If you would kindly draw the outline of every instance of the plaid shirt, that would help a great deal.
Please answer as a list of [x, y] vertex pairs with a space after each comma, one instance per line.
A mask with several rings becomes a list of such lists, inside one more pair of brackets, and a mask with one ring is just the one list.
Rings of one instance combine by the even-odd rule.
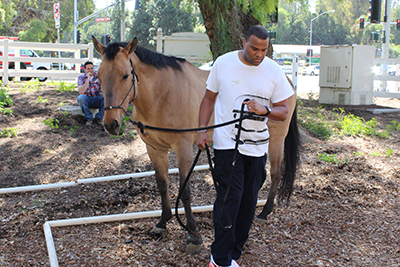
[[[84, 94], [88, 96], [96, 96], [103, 95], [102, 93], [100, 81], [98, 77], [97, 78], [97, 73], [96, 71], [89, 81], [89, 84], [87, 89]], [[86, 81], [87, 77], [86, 72], [78, 77], [78, 86], [79, 86], [83, 85]]]

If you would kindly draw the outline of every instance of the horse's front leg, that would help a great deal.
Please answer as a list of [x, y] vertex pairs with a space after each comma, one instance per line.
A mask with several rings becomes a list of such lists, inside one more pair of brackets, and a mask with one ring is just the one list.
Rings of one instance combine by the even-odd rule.
[[194, 218], [191, 206], [191, 201], [190, 178], [184, 189], [182, 189], [183, 185], [191, 167], [192, 163], [193, 153], [192, 149], [192, 144], [189, 142], [185, 144], [182, 143], [180, 147], [176, 151], [179, 170], [180, 182], [180, 190], [184, 190], [182, 192], [181, 198], [185, 210], [185, 214], [187, 223], [186, 225], [189, 230], [186, 237], [186, 252], [190, 254], [198, 252], [201, 248], [202, 240], [200, 233], [196, 230], [197, 226], [196, 222]]
[[150, 158], [152, 162], [155, 173], [156, 180], [161, 197], [162, 212], [160, 221], [154, 226], [151, 232], [158, 234], [162, 233], [166, 231], [166, 226], [167, 222], [171, 219], [172, 215], [170, 202], [169, 191], [168, 166], [168, 150], [157, 150], [148, 145], [147, 146], [147, 150]]

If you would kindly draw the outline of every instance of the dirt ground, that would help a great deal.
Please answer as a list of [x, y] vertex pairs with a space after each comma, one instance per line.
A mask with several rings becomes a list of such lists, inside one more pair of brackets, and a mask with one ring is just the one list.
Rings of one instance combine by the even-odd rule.
[[[289, 206], [277, 206], [266, 224], [253, 224], [250, 235], [239, 263], [241, 267], [260, 266], [400, 266], [400, 154], [399, 131], [393, 131], [389, 138], [369, 137], [343, 137], [325, 141], [315, 138], [302, 129], [302, 156], [294, 191]], [[5, 188], [76, 181], [80, 179], [150, 171], [152, 167], [143, 144], [132, 125], [128, 125], [123, 136], [117, 138], [108, 136], [98, 125], [86, 126], [82, 116], [59, 112], [60, 103], [76, 105], [77, 92], [58, 92], [54, 86], [42, 86], [40, 91], [21, 93], [17, 84], [11, 84], [11, 97], [15, 104], [10, 107], [14, 116], [0, 115], [0, 132], [14, 128], [18, 130], [17, 137], [0, 137], [0, 188]], [[141, 178], [132, 178], [111, 182], [91, 183], [57, 189], [18, 193], [0, 194], [0, 266], [50, 266], [43, 226], [46, 221], [156, 210], [160, 210], [160, 198], [153, 176]], [[159, 218], [152, 218], [51, 228], [60, 266], [208, 266], [211, 244], [213, 240], [212, 212], [195, 214], [204, 243], [200, 252], [194, 255], [185, 254], [185, 233], [174, 218], [168, 223], [168, 232], [160, 236], [150, 235], [150, 231]], [[341, 108], [367, 120], [375, 117], [383, 130], [393, 119], [400, 123], [400, 113], [374, 114], [367, 112], [366, 108], [400, 108], [400, 101], [396, 99], [376, 99], [376, 106], [346, 106]], [[193, 206], [212, 205], [215, 195], [212, 179], [208, 171], [195, 172], [192, 178]], [[171, 175], [170, 194], [174, 203], [178, 193], [177, 175]], [[303, 108], [321, 105], [302, 96]], [[324, 154], [334, 156], [339, 162], [328, 162], [317, 156]], [[269, 178], [260, 195], [260, 199], [265, 199], [268, 192]], [[57, 119], [59, 128], [55, 129], [43, 122]], [[177, 166], [171, 153], [170, 168]], [[336, 106], [324, 104], [323, 109], [331, 110]], [[205, 153], [199, 165], [206, 164]]]

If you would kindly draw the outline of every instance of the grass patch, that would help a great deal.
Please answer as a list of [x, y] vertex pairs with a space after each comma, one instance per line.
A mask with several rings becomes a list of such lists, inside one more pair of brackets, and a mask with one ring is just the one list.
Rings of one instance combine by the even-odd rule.
[[48, 83], [50, 86], [54, 86], [56, 87], [55, 91], [62, 92], [70, 92], [75, 91], [76, 85], [75, 83], [68, 83], [63, 81], [59, 82], [55, 81], [52, 81]]
[[4, 130], [0, 132], [0, 137], [8, 137], [13, 138], [11, 137], [16, 137], [18, 133], [18, 129], [14, 128], [5, 128]]
[[298, 112], [298, 121], [300, 125], [307, 129], [307, 131], [316, 137], [323, 140], [327, 140], [337, 136], [355, 136], [359, 137], [366, 136], [376, 136], [382, 138], [388, 138], [393, 131], [400, 131], [400, 122], [394, 120], [383, 129], [379, 129], [376, 118], [373, 118], [367, 121], [351, 113], [346, 114], [343, 108], [335, 109], [331, 111], [326, 109], [326, 105], [319, 105], [312, 107], [306, 107], [299, 98], [297, 102], [299, 107]]

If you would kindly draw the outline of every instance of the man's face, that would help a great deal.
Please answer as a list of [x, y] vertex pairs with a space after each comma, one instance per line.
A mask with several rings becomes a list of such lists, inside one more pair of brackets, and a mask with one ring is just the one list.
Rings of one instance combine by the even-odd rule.
[[85, 73], [87, 74], [89, 73], [93, 74], [94, 72], [94, 65], [92, 64], [87, 64], [84, 69], [85, 69]]
[[261, 63], [264, 59], [266, 55], [269, 42], [269, 38], [265, 40], [260, 39], [253, 35], [247, 40], [243, 39], [244, 53], [244, 58], [245, 60], [248, 64], [247, 65], [257, 66], [261, 64]]

